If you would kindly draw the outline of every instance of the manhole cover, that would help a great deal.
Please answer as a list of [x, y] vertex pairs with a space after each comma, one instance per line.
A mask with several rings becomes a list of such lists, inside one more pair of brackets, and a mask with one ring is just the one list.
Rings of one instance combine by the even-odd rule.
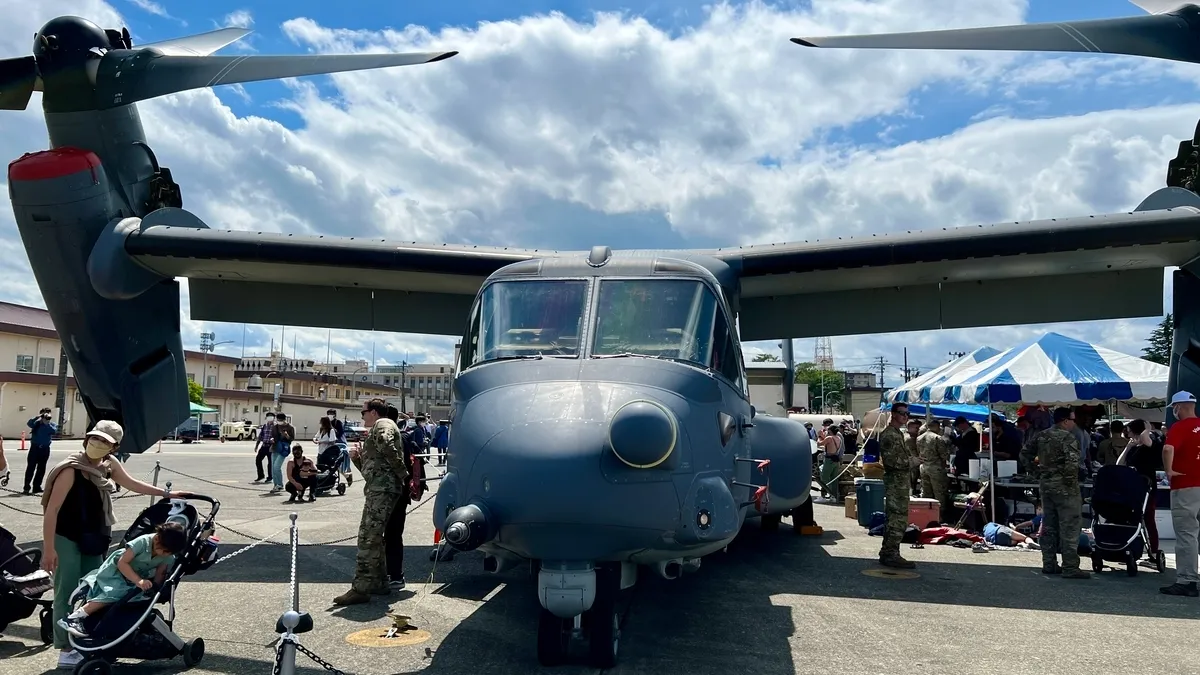
[[389, 630], [389, 627], [375, 627], [358, 631], [347, 636], [346, 641], [352, 645], [370, 647], [394, 647], [415, 645], [428, 641], [431, 637], [431, 632], [415, 629], [398, 633], [393, 637], [386, 637]]
[[906, 579], [912, 579], [919, 578], [920, 574], [913, 572], [896, 570], [874, 569], [869, 569], [862, 572], [863, 575], [879, 578]]

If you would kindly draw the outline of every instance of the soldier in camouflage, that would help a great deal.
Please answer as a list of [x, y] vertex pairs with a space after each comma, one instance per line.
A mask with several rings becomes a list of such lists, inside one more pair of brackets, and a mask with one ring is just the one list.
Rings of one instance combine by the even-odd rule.
[[886, 526], [879, 557], [880, 563], [885, 566], [904, 569], [913, 569], [916, 565], [900, 556], [899, 547], [908, 523], [909, 500], [911, 491], [910, 480], [910, 453], [904, 428], [908, 415], [907, 404], [896, 403], [892, 406], [890, 422], [879, 436], [881, 461], [884, 467], [884, 483]]
[[951, 455], [951, 443], [941, 434], [941, 424], [937, 419], [929, 423], [927, 430], [919, 437], [917, 442], [921, 466], [921, 497], [936, 499], [940, 505], [940, 522], [946, 522], [950, 509], [948, 466]]
[[365, 500], [357, 542], [358, 547], [355, 576], [350, 590], [334, 599], [334, 604], [347, 605], [369, 602], [371, 595], [388, 595], [391, 591], [388, 577], [384, 536], [389, 519], [401, 500], [408, 483], [408, 474], [403, 457], [402, 438], [397, 424], [387, 417], [387, 402], [377, 398], [367, 402], [362, 411], [364, 425], [371, 428], [360, 452], [351, 452], [351, 458], [362, 474]]
[[[1061, 407], [1053, 411], [1055, 426], [1038, 434], [1032, 444], [1027, 444], [1021, 455], [1021, 464], [1034, 470], [1039, 480], [1039, 489], [1043, 511], [1043, 531], [1039, 541], [1042, 551], [1043, 574], [1060, 574], [1065, 579], [1090, 579], [1090, 573], [1080, 569], [1078, 546], [1082, 523], [1079, 475], [1080, 447], [1074, 434], [1075, 416], [1071, 408]], [[1059, 555], [1062, 560], [1061, 568], [1058, 563]]]

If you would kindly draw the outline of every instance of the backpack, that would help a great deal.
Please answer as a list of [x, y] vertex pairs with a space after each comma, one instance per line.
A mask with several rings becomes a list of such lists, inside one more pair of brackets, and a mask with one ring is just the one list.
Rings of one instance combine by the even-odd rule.
[[1150, 435], [1152, 442], [1152, 447], [1140, 446], [1133, 459], [1133, 465], [1141, 472], [1148, 476], [1154, 472], [1164, 470], [1162, 458], [1163, 449], [1165, 445], [1165, 437], [1160, 431], [1150, 430]]

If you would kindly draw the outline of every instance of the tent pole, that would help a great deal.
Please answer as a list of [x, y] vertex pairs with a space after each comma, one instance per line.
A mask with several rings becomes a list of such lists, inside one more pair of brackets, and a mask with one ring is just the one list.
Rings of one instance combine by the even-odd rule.
[[995, 487], [997, 468], [995, 457], [995, 438], [991, 435], [992, 405], [989, 395], [987, 422], [987, 428], [989, 432], [989, 462], [990, 466], [989, 477], [989, 484], [990, 496], [989, 501], [991, 505], [991, 522], [996, 522], [996, 512]]

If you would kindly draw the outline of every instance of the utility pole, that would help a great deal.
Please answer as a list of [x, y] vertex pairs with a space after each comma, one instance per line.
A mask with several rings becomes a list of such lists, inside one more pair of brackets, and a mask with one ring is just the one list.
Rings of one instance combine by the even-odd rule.
[[903, 361], [904, 359], [903, 372], [904, 382], [906, 383], [910, 381], [909, 371], [907, 361], [907, 349], [906, 346], [903, 350]]
[[879, 386], [881, 389], [885, 387], [885, 369], [888, 364], [885, 362], [885, 357], [881, 356], [878, 359], [878, 363], [877, 365], [879, 373]]
[[406, 392], [407, 380], [406, 375], [408, 364], [406, 360], [403, 360], [400, 365], [401, 379], [400, 385], [401, 403], [400, 411], [407, 413], [406, 408]]
[[[65, 410], [68, 361], [65, 349], [60, 347], [59, 369], [58, 376], [56, 396], [56, 405], [59, 409], [58, 422], [59, 434], [65, 433], [63, 430], [65, 422]], [[77, 384], [77, 393], [78, 391], [78, 382]]]
[[949, 361], [953, 361], [956, 359], [964, 357], [967, 353], [963, 351], [950, 351], [949, 354], [950, 358]]
[[200, 349], [203, 354], [203, 369], [200, 382], [202, 388], [207, 389], [207, 354], [214, 349], [215, 333], [211, 332], [202, 332], [200, 335]]

